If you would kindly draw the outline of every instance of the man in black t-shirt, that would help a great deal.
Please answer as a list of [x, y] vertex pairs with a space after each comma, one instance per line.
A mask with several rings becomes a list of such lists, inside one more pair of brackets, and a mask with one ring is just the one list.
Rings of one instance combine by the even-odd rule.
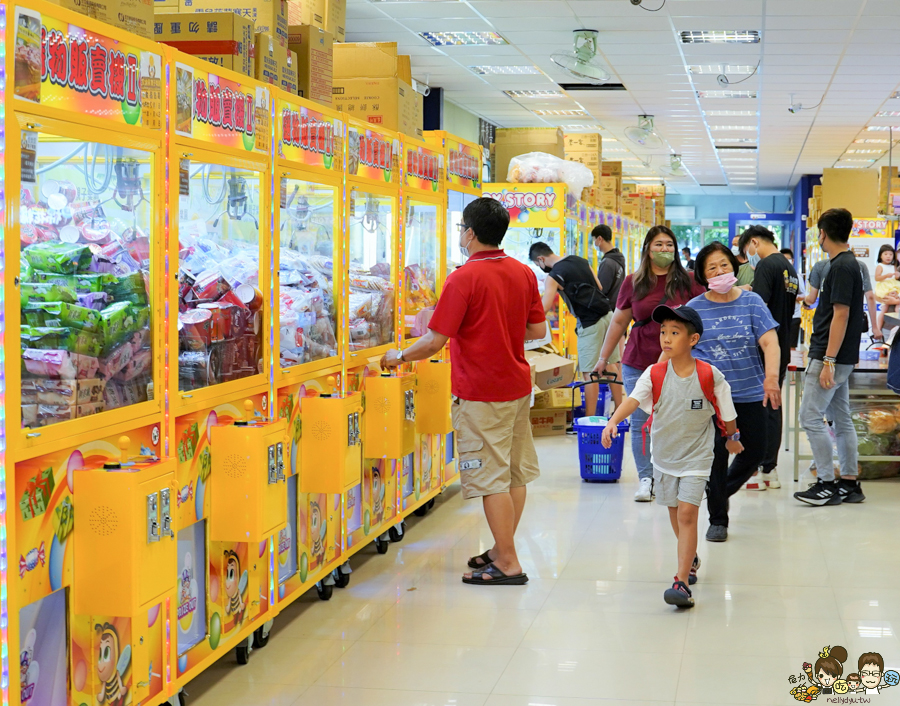
[[[578, 366], [586, 381], [590, 379], [590, 373], [596, 366], [607, 330], [612, 319], [612, 307], [588, 261], [576, 255], [557, 256], [546, 243], [538, 242], [532, 245], [529, 251], [529, 259], [544, 272], [548, 274], [542, 299], [545, 312], [552, 310], [558, 293], [562, 297], [568, 309], [577, 319], [576, 335]], [[598, 396], [598, 386], [594, 384], [585, 387], [585, 408], [588, 416], [595, 415]], [[618, 362], [618, 358], [613, 354], [609, 362]]]
[[[798, 416], [810, 443], [818, 474], [817, 483], [807, 490], [793, 494], [797, 500], [816, 506], [863, 502], [865, 497], [857, 480], [858, 470], [857, 434], [850, 415], [849, 396], [849, 377], [858, 361], [861, 335], [866, 329], [863, 307], [863, 290], [861, 273], [854, 254], [849, 251], [848, 242], [853, 223], [852, 215], [845, 209], [830, 209], [823, 213], [818, 222], [820, 247], [828, 254], [831, 266], [823, 281], [814, 317], [809, 349], [809, 362], [804, 378], [804, 392]], [[835, 483], [832, 444], [824, 420], [826, 413], [833, 422], [842, 479]]]
[[[752, 259], [756, 256], [760, 258], [755, 268], [752, 290], [762, 298], [778, 325], [777, 333], [781, 354], [779, 370], [779, 386], [783, 385], [791, 353], [791, 327], [800, 283], [795, 269], [777, 247], [774, 234], [764, 226], [754, 225], [745, 230], [740, 238], [738, 247]], [[764, 408], [767, 415], [766, 451], [761, 466], [762, 474], [755, 474], [747, 483], [747, 490], [764, 490], [768, 487], [776, 489], [781, 487], [776, 469], [782, 437], [782, 411], [768, 406]]]

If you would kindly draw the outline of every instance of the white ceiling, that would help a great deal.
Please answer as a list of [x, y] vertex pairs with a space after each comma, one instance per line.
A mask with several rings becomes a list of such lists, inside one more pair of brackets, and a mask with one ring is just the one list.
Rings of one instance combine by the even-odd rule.
[[[414, 78], [444, 89], [446, 98], [502, 127], [600, 124], [605, 159], [623, 158], [625, 175], [653, 176], [673, 152], [681, 155], [689, 176], [667, 179], [671, 192], [700, 194], [745, 193], [784, 194], [806, 173], [818, 173], [844, 159], [878, 159], [874, 162], [845, 162], [846, 166], [863, 167], [887, 165], [886, 152], [847, 154], [848, 149], [887, 149], [888, 132], [866, 132], [867, 125], [900, 125], [900, 117], [875, 117], [879, 111], [900, 111], [900, 99], [890, 99], [900, 86], [900, 0], [667, 0], [659, 12], [650, 12], [625, 0], [462, 0], [406, 2], [348, 0], [347, 41], [398, 41], [400, 52], [411, 54]], [[551, 61], [550, 54], [572, 50], [572, 31], [579, 28], [598, 29], [600, 59], [626, 91], [574, 92], [556, 100], [512, 99], [502, 92], [511, 89], [554, 89], [556, 82], [576, 82]], [[732, 89], [757, 92], [757, 98], [699, 98], [696, 91], [719, 90], [715, 73], [691, 74], [690, 65], [756, 67], [758, 71]], [[426, 31], [496, 31], [509, 45], [433, 47], [417, 33]], [[756, 44], [681, 44], [681, 30], [758, 30], [763, 40]], [[650, 152], [629, 142], [623, 133], [642, 114], [654, 114], [657, 131], [667, 146]], [[468, 69], [471, 65], [517, 65], [538, 67], [543, 74], [479, 76]], [[533, 108], [579, 109], [587, 110], [589, 117], [557, 118], [535, 116]], [[734, 139], [748, 137], [758, 152], [724, 154], [714, 145], [740, 146]], [[664, 0], [642, 0], [645, 8], [658, 9]], [[806, 109], [790, 114], [791, 95]], [[852, 144], [862, 138], [883, 139], [883, 144]], [[749, 111], [751, 115], [719, 115], [710, 111]], [[733, 73], [728, 78], [735, 83], [749, 74]], [[650, 157], [649, 170], [640, 165]]]

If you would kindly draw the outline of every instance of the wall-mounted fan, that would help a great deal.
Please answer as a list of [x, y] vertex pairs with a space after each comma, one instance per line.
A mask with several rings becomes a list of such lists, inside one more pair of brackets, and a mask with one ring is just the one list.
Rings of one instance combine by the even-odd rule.
[[573, 78], [595, 84], [601, 84], [610, 81], [610, 74], [605, 69], [597, 56], [597, 30], [580, 29], [574, 31], [574, 51], [565, 53], [555, 53], [551, 55], [551, 60], [567, 72]]
[[654, 129], [654, 116], [648, 115], [640, 115], [638, 125], [626, 128], [624, 132], [627, 139], [640, 146], [652, 149], [657, 149], [663, 147], [663, 140]]
[[667, 176], [676, 177], [684, 177], [689, 175], [683, 165], [681, 155], [676, 154], [672, 154], [668, 165], [664, 165], [659, 168], [659, 172]]

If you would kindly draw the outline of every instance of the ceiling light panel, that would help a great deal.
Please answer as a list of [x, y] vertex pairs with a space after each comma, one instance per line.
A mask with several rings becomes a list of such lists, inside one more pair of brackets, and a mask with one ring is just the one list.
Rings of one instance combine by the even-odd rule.
[[711, 117], [725, 117], [748, 116], [757, 116], [759, 111], [741, 110], [711, 110], [709, 111], [704, 111], [704, 115]]
[[760, 35], [758, 31], [754, 30], [685, 30], [680, 33], [682, 43], [726, 43], [737, 44], [760, 43]]
[[702, 99], [712, 99], [723, 98], [734, 99], [757, 99], [757, 91], [716, 90], [711, 90], [709, 91], [697, 91], [697, 96]]
[[[562, 91], [552, 90], [507, 90], [503, 93], [512, 98], [562, 98], [566, 96]], [[565, 126], [569, 128], [573, 126]], [[594, 128], [598, 126], [590, 126]]]
[[689, 65], [689, 71], [693, 74], [698, 75], [711, 74], [716, 75], [724, 73], [727, 74], [751, 74], [756, 70], [756, 66], [746, 65], [714, 64], [716, 65]]
[[589, 116], [587, 112], [582, 110], [550, 110], [541, 109], [532, 111], [535, 114], [541, 116], [579, 117]]
[[884, 152], [886, 150], [883, 148], [881, 149], [848, 149], [846, 153], [861, 154], [879, 154]]
[[840, 160], [844, 162], [859, 163], [871, 163], [877, 161], [874, 159], [865, 159], [849, 158]]
[[867, 138], [863, 139], [858, 139], [854, 140], [854, 144], [888, 144], [889, 140], [885, 139], [871, 138]]
[[542, 74], [541, 70], [532, 65], [479, 65], [477, 66], [470, 66], [469, 69], [475, 73], [481, 75], [535, 75]]
[[485, 31], [460, 31], [458, 32], [421, 32], [419, 35], [434, 46], [487, 46], [508, 44], [502, 36], [495, 32]]
[[758, 140], [755, 138], [739, 138], [717, 137], [716, 139], [717, 143], [754, 143]]
[[881, 111], [877, 113], [875, 117], [900, 117], [900, 111]]
[[756, 131], [757, 127], [753, 125], [710, 125], [709, 127], [711, 131]]
[[900, 126], [873, 126], [871, 125], [866, 127], [866, 131], [887, 131], [891, 130], [896, 131], [900, 131]]

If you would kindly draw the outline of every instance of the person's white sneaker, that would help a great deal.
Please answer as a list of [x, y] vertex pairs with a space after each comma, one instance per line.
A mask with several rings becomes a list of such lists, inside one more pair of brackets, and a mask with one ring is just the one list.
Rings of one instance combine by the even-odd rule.
[[760, 473], [760, 475], [765, 481], [768, 488], [773, 489], [780, 489], [782, 486], [778, 477], [777, 469], [773, 469], [772, 471], [766, 474]]
[[767, 489], [762, 473], [758, 472], [757, 474], [752, 476], [747, 482], [744, 488], [749, 491], [763, 491]]
[[634, 496], [635, 502], [650, 502], [652, 498], [652, 478], [642, 478], [640, 481], [640, 486]]

